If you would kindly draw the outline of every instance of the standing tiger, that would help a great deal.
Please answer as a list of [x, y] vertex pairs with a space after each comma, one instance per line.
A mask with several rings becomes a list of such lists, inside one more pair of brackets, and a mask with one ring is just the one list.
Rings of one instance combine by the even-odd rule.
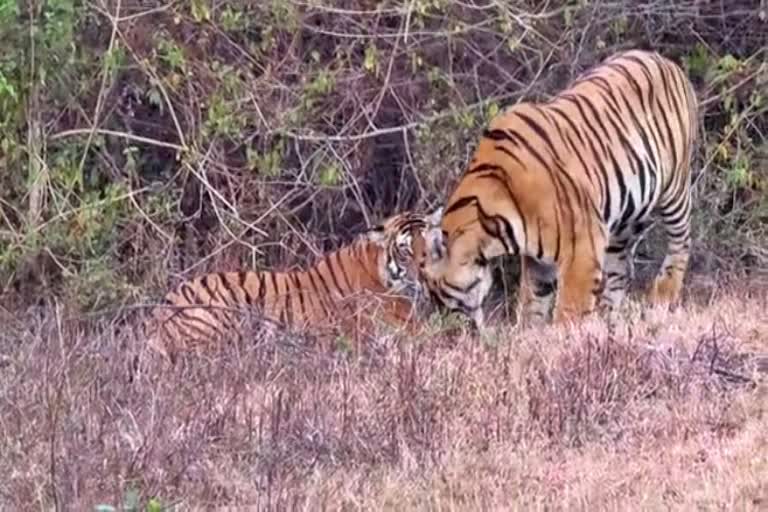
[[423, 275], [433, 299], [452, 310], [462, 311], [481, 330], [485, 322], [481, 305], [492, 284], [489, 259], [504, 254], [521, 255], [520, 317], [530, 324], [571, 319], [594, 310], [596, 306], [612, 309], [622, 301], [628, 283], [633, 276], [632, 260], [637, 243], [651, 224], [651, 214], [658, 217], [668, 240], [667, 253], [648, 295], [654, 304], [677, 301], [690, 255], [691, 165], [697, 131], [697, 100], [691, 82], [677, 65], [656, 53], [634, 50], [617, 54], [591, 69], [547, 103], [519, 103], [491, 119], [464, 174], [446, 203], [440, 227], [429, 234], [432, 255]]
[[425, 229], [437, 221], [412, 212], [404, 212], [392, 216], [360, 236], [350, 244], [326, 254], [308, 269], [288, 272], [252, 271], [208, 273], [182, 283], [165, 296], [165, 304], [154, 307], [144, 327], [151, 346], [172, 360], [179, 351], [192, 348], [201, 348], [216, 341], [243, 335], [243, 310], [259, 314], [268, 324], [320, 333], [335, 333], [338, 327], [342, 332], [356, 337], [360, 332], [368, 332], [376, 320], [413, 332], [418, 322], [414, 314], [422, 304], [421, 298], [426, 295], [419, 280], [419, 266], [424, 264], [426, 254]]

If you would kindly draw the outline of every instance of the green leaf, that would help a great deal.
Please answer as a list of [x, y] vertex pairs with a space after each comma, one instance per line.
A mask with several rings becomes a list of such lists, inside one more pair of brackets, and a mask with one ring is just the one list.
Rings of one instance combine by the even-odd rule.
[[325, 69], [323, 69], [318, 72], [317, 76], [306, 86], [306, 91], [312, 95], [321, 96], [325, 95], [331, 92], [335, 86], [335, 78]]
[[158, 88], [152, 87], [147, 94], [147, 98], [150, 104], [151, 105], [157, 108], [163, 113], [164, 103], [163, 98]]
[[147, 512], [162, 512], [163, 508], [159, 500], [153, 498], [148, 501], [146, 509]]
[[235, 11], [228, 7], [226, 7], [221, 11], [220, 18], [220, 22], [223, 29], [228, 32], [232, 32], [244, 28], [242, 11]]
[[704, 77], [711, 64], [707, 49], [705, 46], [699, 43], [695, 47], [693, 51], [686, 59], [686, 61], [689, 73], [695, 76]]
[[161, 39], [158, 44], [158, 50], [161, 59], [169, 65], [172, 69], [176, 69], [182, 71], [186, 68], [186, 59], [183, 50], [174, 41], [166, 39]]
[[6, 95], [15, 101], [18, 99], [16, 89], [7, 79], [0, 71], [0, 98], [4, 95]]
[[740, 188], [748, 186], [752, 179], [752, 174], [750, 171], [749, 159], [741, 155], [740, 155], [733, 159], [733, 165], [726, 176], [727, 183], [733, 188]]
[[378, 57], [377, 50], [375, 45], [369, 45], [365, 50], [364, 60], [363, 65], [365, 70], [369, 72], [374, 72], [376, 75], [378, 72]]
[[488, 106], [486, 112], [487, 117], [488, 119], [492, 119], [497, 116], [500, 110], [498, 103], [494, 102], [491, 102]]
[[246, 147], [246, 155], [248, 168], [265, 176], [276, 177], [280, 175], [284, 145], [281, 140], [271, 150], [262, 155], [256, 150], [250, 147]]
[[205, 0], [191, 0], [191, 9], [192, 15], [196, 22], [200, 23], [201, 22], [210, 20], [210, 9], [207, 4]]
[[105, 66], [108, 73], [112, 74], [120, 68], [125, 60], [125, 53], [119, 43], [111, 49], [105, 56]]
[[734, 98], [733, 94], [725, 94], [722, 99], [723, 108], [728, 112], [732, 111], [732, 109], [734, 105], [735, 98]]
[[340, 180], [340, 172], [336, 164], [334, 163], [323, 168], [320, 173], [319, 180], [321, 185], [328, 186], [334, 186], [338, 184]]
[[736, 70], [740, 67], [741, 63], [737, 58], [730, 54], [725, 54], [718, 62], [718, 68], [724, 73], [732, 72]]

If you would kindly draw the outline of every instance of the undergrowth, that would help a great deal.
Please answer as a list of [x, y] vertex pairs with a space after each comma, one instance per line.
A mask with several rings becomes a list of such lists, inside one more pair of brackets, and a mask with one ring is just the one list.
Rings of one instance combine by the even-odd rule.
[[[403, 208], [429, 208], [442, 201], [463, 168], [484, 123], [506, 103], [547, 98], [585, 69], [613, 52], [630, 47], [655, 49], [683, 65], [695, 82], [702, 102], [702, 143], [696, 158], [697, 181], [693, 270], [700, 272], [761, 270], [766, 267], [767, 184], [766, 101], [768, 35], [765, 6], [752, 3], [682, 2], [518, 2], [496, 3], [419, 0], [380, 2], [231, 1], [149, 2], [55, 0], [23, 3], [1, 0], [0, 5], [0, 217], [0, 292], [7, 308], [23, 308], [53, 296], [79, 306], [84, 311], [104, 310], [153, 298], [180, 279], [207, 270], [298, 265], [343, 242], [375, 220]], [[640, 254], [657, 255], [650, 241]]]
[[764, 314], [768, 299], [764, 289], [718, 293], [711, 305], [689, 305], [672, 313], [650, 308], [627, 313], [625, 324], [614, 330], [595, 317], [574, 327], [521, 331], [503, 325], [493, 339], [479, 340], [452, 327], [416, 337], [381, 336], [355, 355], [292, 337], [254, 338], [248, 344], [228, 344], [203, 356], [188, 356], [169, 366], [147, 349], [142, 339], [105, 322], [84, 322], [53, 306], [36, 315], [2, 319], [6, 329], [0, 333], [0, 472], [0, 500], [8, 509], [53, 508], [92, 510], [98, 505], [140, 510], [204, 510], [223, 507], [262, 509], [406, 509], [593, 508], [758, 509], [768, 500], [765, 420], [768, 361], [768, 325]]

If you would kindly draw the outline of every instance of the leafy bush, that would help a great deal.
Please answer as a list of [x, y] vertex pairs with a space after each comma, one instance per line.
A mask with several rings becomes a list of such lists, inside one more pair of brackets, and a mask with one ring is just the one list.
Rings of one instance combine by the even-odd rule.
[[157, 292], [179, 276], [214, 268], [304, 263], [310, 255], [337, 245], [374, 219], [402, 208], [427, 208], [442, 200], [466, 162], [482, 125], [506, 103], [546, 98], [587, 67], [615, 51], [630, 47], [655, 48], [684, 65], [696, 82], [703, 103], [702, 126], [705, 137], [698, 155], [697, 201], [694, 270], [757, 268], [765, 265], [768, 174], [766, 9], [723, 8], [716, 2], [563, 2], [556, 4], [525, 1], [493, 4], [444, 0], [374, 2], [234, 1], [222, 3], [199, 0], [183, 3], [55, 0], [28, 4], [0, 0], [0, 166], [7, 171], [0, 176], [0, 270], [5, 296], [28, 302], [45, 291], [68, 295], [80, 308], [99, 308]]

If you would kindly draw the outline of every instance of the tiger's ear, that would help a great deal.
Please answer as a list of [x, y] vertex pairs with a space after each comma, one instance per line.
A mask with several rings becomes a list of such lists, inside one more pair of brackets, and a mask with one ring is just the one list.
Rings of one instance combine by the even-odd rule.
[[386, 238], [385, 229], [383, 224], [378, 224], [371, 227], [363, 233], [363, 237], [366, 241], [379, 244], [383, 244]]

